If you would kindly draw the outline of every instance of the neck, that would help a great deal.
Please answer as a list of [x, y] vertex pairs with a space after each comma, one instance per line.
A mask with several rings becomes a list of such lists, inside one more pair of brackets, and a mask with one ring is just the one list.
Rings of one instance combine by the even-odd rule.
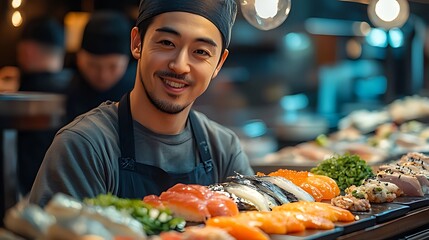
[[190, 110], [190, 106], [183, 111], [177, 114], [168, 114], [163, 112], [154, 107], [146, 95], [141, 84], [137, 84], [132, 91], [130, 96], [131, 112], [133, 119], [152, 131], [161, 134], [173, 135], [182, 132], [185, 127], [188, 116]]

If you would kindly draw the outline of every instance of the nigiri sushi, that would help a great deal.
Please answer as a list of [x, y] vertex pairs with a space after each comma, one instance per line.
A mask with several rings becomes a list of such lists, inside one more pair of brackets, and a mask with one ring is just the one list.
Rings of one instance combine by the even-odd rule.
[[225, 229], [229, 234], [238, 240], [250, 240], [248, 239], [257, 240], [269, 240], [269, 236], [257, 227], [253, 226], [249, 224], [249, 220], [238, 220], [238, 218], [221, 216], [222, 217], [216, 217], [208, 219], [205, 226], [217, 227]]
[[253, 203], [248, 200], [235, 195], [235, 194], [229, 192], [225, 189], [224, 185], [220, 184], [215, 184], [207, 186], [209, 189], [215, 192], [223, 195], [233, 200], [233, 201], [237, 206], [239, 211], [252, 211], [257, 210], [257, 208], [254, 203]]
[[326, 218], [334, 222], [338, 221], [343, 222], [347, 222], [354, 221], [355, 219], [354, 215], [349, 211], [332, 205], [328, 203], [316, 202], [307, 202], [301, 201], [303, 202], [296, 202], [282, 205], [274, 208], [273, 211], [296, 211], [304, 213], [308, 213]]
[[270, 207], [265, 197], [259, 192], [257, 188], [249, 186], [250, 185], [245, 185], [232, 182], [228, 182], [222, 184], [225, 189], [226, 190], [231, 193], [239, 197], [247, 200], [254, 204], [258, 211], [270, 211]]
[[203, 222], [210, 218], [211, 216], [206, 206], [206, 202], [192, 195], [176, 192], [171, 192], [168, 191], [161, 193], [159, 198], [167, 208], [171, 210], [176, 217], [181, 217], [187, 221], [196, 222]]

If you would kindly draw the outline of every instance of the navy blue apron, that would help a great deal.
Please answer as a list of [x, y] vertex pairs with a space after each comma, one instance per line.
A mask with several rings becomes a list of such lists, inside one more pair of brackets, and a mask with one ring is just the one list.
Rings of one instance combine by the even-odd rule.
[[204, 134], [200, 125], [196, 118], [195, 113], [191, 110], [189, 117], [192, 132], [197, 143], [200, 160], [195, 168], [191, 171], [187, 173], [173, 173], [167, 172], [160, 168], [154, 166], [138, 163], [135, 158], [134, 130], [133, 125], [133, 121], [130, 108], [130, 100], [129, 93], [122, 97], [119, 103], [118, 111], [119, 133], [121, 156], [119, 159], [119, 183], [118, 196], [125, 198], [136, 198], [141, 199], [147, 195], [153, 194], [157, 195], [171, 187], [177, 183], [192, 184], [209, 185], [214, 183], [214, 178], [213, 163]]

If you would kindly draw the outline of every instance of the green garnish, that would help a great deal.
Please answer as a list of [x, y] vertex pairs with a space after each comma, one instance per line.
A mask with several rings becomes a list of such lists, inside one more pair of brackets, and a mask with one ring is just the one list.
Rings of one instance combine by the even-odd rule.
[[352, 196], [354, 196], [356, 198], [361, 199], [365, 199], [365, 197], [364, 193], [360, 192], [357, 192], [357, 190], [353, 190], [355, 191], [352, 191]]
[[347, 153], [343, 155], [337, 155], [325, 160], [324, 160], [315, 167], [310, 170], [311, 173], [328, 176], [336, 181], [340, 189], [343, 190], [353, 185], [360, 186], [367, 179], [375, 175], [374, 174], [370, 166], [366, 162], [357, 155], [351, 155]]
[[139, 199], [130, 199], [120, 198], [111, 194], [101, 194], [94, 198], [90, 198], [84, 199], [84, 202], [89, 205], [93, 205], [97, 206], [106, 207], [113, 206], [118, 210], [122, 210], [128, 212], [133, 218], [142, 223], [144, 231], [148, 235], [156, 235], [162, 232], [172, 230], [181, 231], [185, 228], [186, 221], [181, 218], [173, 217], [171, 211], [167, 209], [159, 209], [151, 206], [145, 203]]
[[317, 136], [315, 140], [316, 144], [319, 144], [317, 145], [324, 147], [322, 146], [327, 146], [329, 142], [329, 141], [328, 137], [324, 134], [321, 134]]

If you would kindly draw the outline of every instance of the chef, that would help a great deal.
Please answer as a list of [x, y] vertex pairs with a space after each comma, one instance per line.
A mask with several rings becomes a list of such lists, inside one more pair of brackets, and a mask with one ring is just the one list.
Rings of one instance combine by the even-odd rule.
[[231, 31], [237, 12], [235, 0], [215, 0], [205, 1], [183, 0], [141, 0], [139, 8], [139, 13], [136, 25], [131, 31], [131, 54], [138, 62], [134, 88], [118, 102], [108, 101], [80, 116], [59, 131], [47, 152], [30, 194], [30, 201], [43, 206], [57, 192], [65, 193], [77, 198], [93, 197], [102, 193], [110, 193], [127, 198], [141, 198], [150, 194], [159, 194], [177, 183], [196, 184], [207, 185], [224, 181], [236, 172], [247, 175], [254, 174], [237, 136], [229, 129], [209, 119], [203, 114], [192, 109], [194, 101], [206, 91], [211, 81], [217, 76], [229, 53], [227, 48], [230, 42]]

